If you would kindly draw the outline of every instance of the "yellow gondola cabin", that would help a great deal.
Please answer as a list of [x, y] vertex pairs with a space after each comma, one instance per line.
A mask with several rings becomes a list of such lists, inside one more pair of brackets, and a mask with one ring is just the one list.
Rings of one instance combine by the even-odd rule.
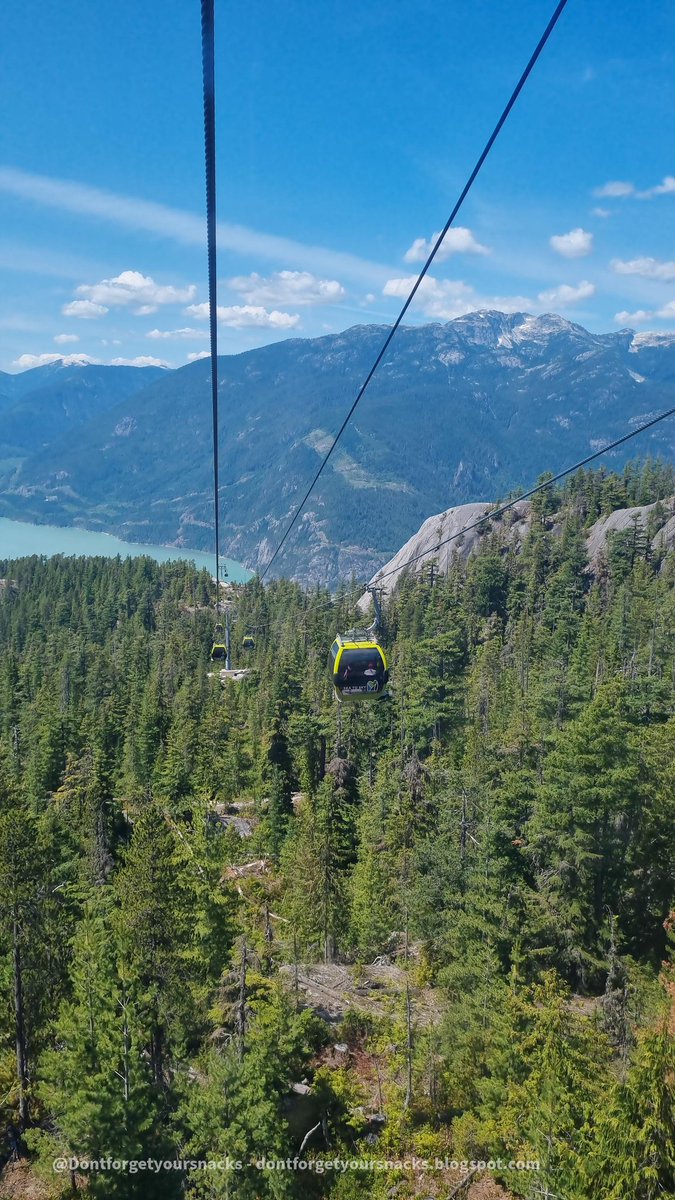
[[338, 700], [372, 700], [382, 698], [386, 693], [389, 675], [387, 659], [383, 649], [370, 632], [352, 631], [344, 635], [337, 636], [330, 650], [329, 665], [332, 683]]

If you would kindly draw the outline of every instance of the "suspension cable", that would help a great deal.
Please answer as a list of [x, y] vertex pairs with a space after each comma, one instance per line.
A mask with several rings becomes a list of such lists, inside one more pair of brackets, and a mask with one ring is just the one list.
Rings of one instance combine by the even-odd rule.
[[281, 550], [295, 525], [304, 507], [382, 360], [390, 344], [424, 279], [477, 176], [493, 146], [515, 103], [559, 19], [568, 0], [559, 1], [550, 19], [478, 159], [429, 255], [420, 272], [400, 312], [385, 339], [355, 399], [303, 498], [296, 510], [272, 556], [260, 577], [264, 579]]
[[217, 352], [217, 271], [216, 248], [216, 164], [215, 141], [215, 63], [214, 0], [201, 0], [202, 60], [203, 85], [206, 197], [208, 276], [212, 412], [215, 544], [216, 611], [219, 612], [220, 594], [219, 478], [218, 433], [218, 375]]
[[432, 547], [407, 560], [402, 564], [385, 572], [376, 574], [371, 582], [374, 586], [391, 575], [404, 570], [421, 559], [434, 554], [441, 548], [488, 522], [501, 516], [522, 501], [537, 494], [648, 429], [675, 414], [675, 406], [641, 425], [566, 469], [559, 472], [550, 478], [526, 491], [517, 497], [490, 511], [483, 516]]

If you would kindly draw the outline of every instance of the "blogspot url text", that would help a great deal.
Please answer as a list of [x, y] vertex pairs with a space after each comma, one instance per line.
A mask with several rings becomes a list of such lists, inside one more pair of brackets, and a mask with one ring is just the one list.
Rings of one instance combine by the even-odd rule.
[[135, 1160], [119, 1159], [111, 1157], [89, 1158], [74, 1156], [65, 1156], [54, 1159], [53, 1168], [56, 1173], [71, 1172], [87, 1173], [108, 1171], [135, 1174], [141, 1172], [156, 1174], [165, 1171], [191, 1172], [195, 1171], [234, 1172], [254, 1168], [260, 1171], [293, 1171], [323, 1174], [328, 1172], [343, 1173], [350, 1171], [437, 1171], [451, 1170], [474, 1174], [483, 1171], [540, 1171], [539, 1160], [506, 1160], [499, 1158], [484, 1160], [457, 1160], [447, 1157], [430, 1159], [411, 1156], [399, 1159], [379, 1159], [375, 1158], [353, 1159], [330, 1158], [320, 1159], [303, 1159], [298, 1157], [282, 1159], [263, 1156], [247, 1162], [229, 1157], [218, 1159], [159, 1159], [151, 1158]]

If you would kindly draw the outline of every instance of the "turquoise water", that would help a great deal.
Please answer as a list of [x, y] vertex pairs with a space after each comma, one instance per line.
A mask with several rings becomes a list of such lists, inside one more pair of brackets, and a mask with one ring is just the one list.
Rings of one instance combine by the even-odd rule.
[[[18, 558], [34, 554], [50, 556], [57, 554], [76, 556], [137, 557], [145, 554], [159, 562], [178, 560], [193, 560], [199, 569], [203, 567], [214, 573], [214, 555], [200, 551], [125, 542], [113, 535], [72, 527], [37, 525], [0, 518], [0, 558]], [[226, 565], [229, 579], [234, 582], [246, 582], [254, 573], [233, 560], [221, 559]]]

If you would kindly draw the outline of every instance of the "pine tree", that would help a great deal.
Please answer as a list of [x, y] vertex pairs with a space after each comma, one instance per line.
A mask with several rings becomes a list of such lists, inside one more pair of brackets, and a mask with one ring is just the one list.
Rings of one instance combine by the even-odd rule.
[[132, 840], [123, 865], [114, 882], [114, 890], [119, 907], [114, 920], [120, 951], [120, 960], [136, 991], [144, 1022], [144, 1049], [148, 1055], [155, 1084], [160, 1089], [167, 1085], [172, 1069], [172, 1059], [177, 1047], [192, 1031], [195, 1015], [189, 985], [188, 951], [191, 942], [192, 918], [176, 835], [160, 803], [147, 803], [135, 822]]
[[571, 723], [561, 734], [557, 747], [547, 758], [545, 781], [539, 793], [535, 810], [526, 830], [527, 854], [535, 871], [536, 885], [551, 914], [561, 963], [583, 987], [599, 968], [598, 941], [605, 924], [607, 908], [622, 916], [626, 901], [622, 886], [625, 857], [632, 854], [640, 819], [640, 762], [627, 706], [625, 686], [618, 682], [604, 687], [578, 720]]
[[252, 1003], [251, 1023], [245, 1055], [239, 1055], [235, 1042], [207, 1052], [200, 1061], [192, 1083], [184, 1084], [181, 1114], [185, 1130], [184, 1157], [203, 1159], [232, 1159], [241, 1166], [221, 1173], [195, 1172], [188, 1180], [188, 1196], [226, 1197], [230, 1200], [260, 1200], [305, 1195], [308, 1181], [299, 1172], [261, 1169], [254, 1164], [262, 1158], [287, 1160], [292, 1143], [282, 1104], [292, 1082], [304, 1074], [308, 1057], [324, 1036], [322, 1026], [310, 1012], [293, 1013], [285, 996], [277, 986], [260, 991]]
[[[537, 1174], [537, 1186], [565, 1196], [576, 1169], [578, 1138], [588, 1107], [600, 1105], [611, 1076], [608, 1069], [608, 1048], [603, 1037], [586, 1018], [578, 1016], [570, 1009], [568, 993], [553, 971], [523, 994], [513, 989], [501, 1010], [494, 1013], [492, 1038], [485, 1055], [486, 1075], [478, 1084], [481, 1098], [478, 1108], [481, 1120], [479, 1139], [486, 1156], [538, 1161], [540, 1169]], [[504, 1173], [509, 1185], [519, 1189], [523, 1175]]]
[[[90, 901], [73, 941], [74, 953], [71, 971], [72, 999], [62, 1005], [55, 1031], [55, 1049], [45, 1052], [41, 1064], [40, 1098], [53, 1116], [54, 1127], [51, 1133], [36, 1131], [29, 1137], [30, 1144], [48, 1161], [56, 1155], [86, 1159], [165, 1159], [173, 1157], [170, 1137], [165, 1126], [164, 1098], [157, 1087], [143, 1049], [143, 1017], [132, 980], [116, 962], [112, 928], [100, 900]], [[125, 1172], [93, 1172], [88, 1186], [93, 1195], [169, 1197], [179, 1194], [179, 1173], [129, 1175]]]
[[14, 1076], [11, 1087], [12, 1104], [10, 1136], [14, 1150], [31, 1119], [31, 1095], [35, 1064], [42, 1044], [49, 1015], [49, 1004], [54, 998], [58, 984], [57, 962], [49, 963], [53, 949], [49, 920], [53, 886], [46, 849], [36, 820], [21, 803], [2, 763], [0, 763], [0, 941], [5, 967], [2, 978], [6, 1017], [3, 1021], [3, 1034], [14, 1053]]
[[348, 933], [348, 913], [347, 896], [348, 872], [354, 862], [355, 840], [354, 783], [347, 760], [335, 758], [329, 765], [326, 778], [322, 781], [315, 796], [306, 800], [301, 807], [293, 836], [284, 847], [284, 870], [288, 892], [285, 911], [301, 943], [307, 948], [319, 944], [324, 961], [333, 961], [339, 946], [346, 940]]
[[585, 1200], [654, 1200], [675, 1195], [675, 1038], [665, 1023], [643, 1036], [625, 1082], [616, 1082], [584, 1127], [576, 1171], [577, 1194]]

